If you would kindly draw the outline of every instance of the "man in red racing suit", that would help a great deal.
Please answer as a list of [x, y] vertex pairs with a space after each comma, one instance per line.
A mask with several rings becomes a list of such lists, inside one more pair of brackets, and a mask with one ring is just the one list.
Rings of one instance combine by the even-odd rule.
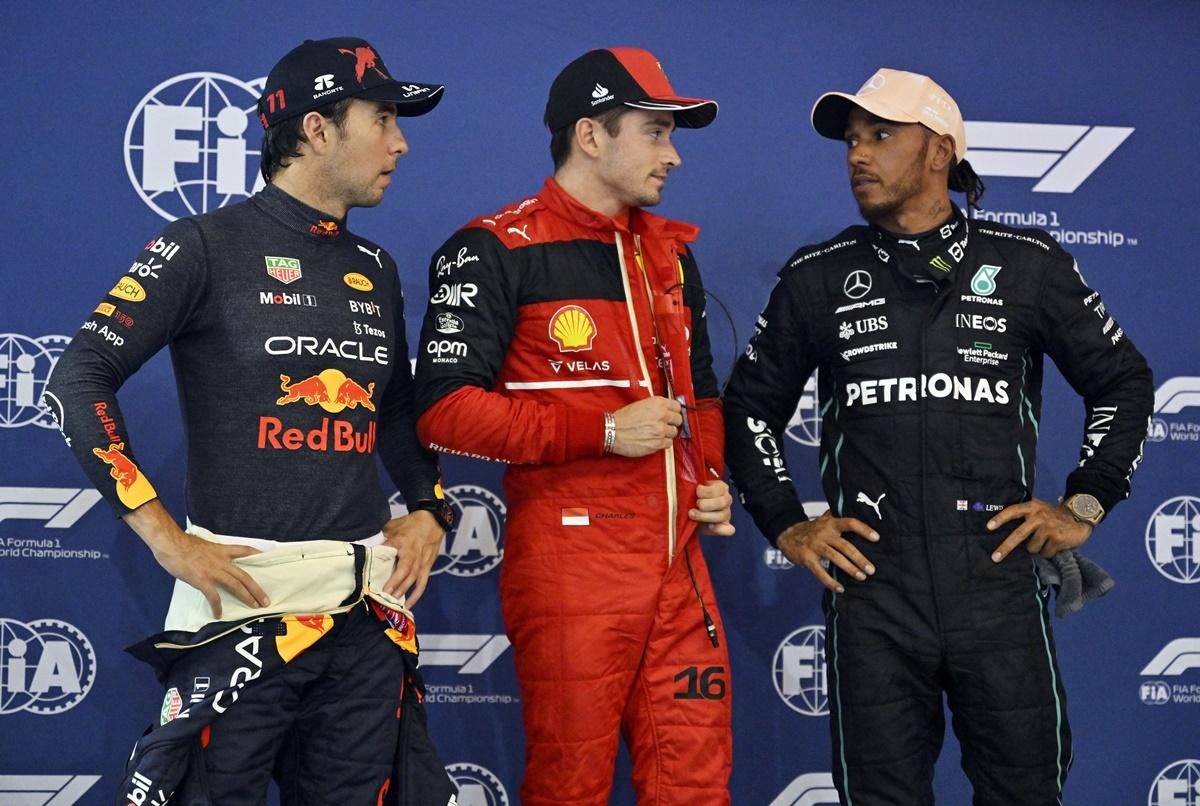
[[546, 115], [557, 171], [537, 195], [470, 222], [435, 254], [429, 271], [432, 296], [421, 334], [417, 373], [418, 434], [432, 450], [509, 462], [507, 543], [501, 578], [502, 605], [522, 692], [527, 750], [521, 797], [524, 804], [607, 804], [620, 733], [628, 741], [639, 804], [725, 804], [731, 761], [729, 666], [714, 594], [695, 533], [732, 534], [729, 490], [721, 479], [723, 429], [705, 322], [703, 290], [690, 248], [698, 229], [641, 210], [658, 202], [667, 173], [680, 162], [670, 138], [676, 126], [699, 128], [716, 117], [715, 102], [677, 97], [651, 54], [639, 49], [592, 50], [563, 70], [551, 89]]

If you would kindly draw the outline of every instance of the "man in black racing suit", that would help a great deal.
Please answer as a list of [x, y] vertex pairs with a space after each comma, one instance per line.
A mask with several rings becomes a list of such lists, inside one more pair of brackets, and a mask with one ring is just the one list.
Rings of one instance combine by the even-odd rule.
[[[394, 780], [407, 673], [403, 652], [416, 652], [410, 623], [396, 616], [390, 630], [382, 611], [335, 596], [328, 611], [279, 616], [282, 601], [234, 559], [318, 540], [387, 544], [400, 554], [383, 590], [414, 603], [423, 590], [447, 524], [437, 462], [417, 441], [401, 294], [395, 264], [385, 250], [345, 230], [348, 209], [378, 205], [407, 146], [396, 117], [425, 114], [441, 100], [442, 86], [396, 82], [368, 42], [350, 37], [304, 42], [271, 70], [258, 110], [264, 127], [263, 190], [242, 203], [173, 222], [151, 241], [88, 319], [57, 364], [44, 396], [86, 473], [177, 582], [161, 661], [165, 697], [158, 726], [136, 747], [119, 794], [121, 804], [179, 802], [228, 805], [265, 803], [273, 770], [285, 803], [384, 804], [414, 782]], [[145, 361], [169, 343], [188, 440], [186, 533], [166, 510], [139, 464], [115, 392]], [[413, 513], [393, 520], [378, 476], [376, 448]], [[249, 625], [222, 621], [221, 589], [265, 617]], [[178, 603], [215, 621], [187, 636], [171, 625]], [[445, 774], [438, 764], [419, 803], [447, 802]]]
[[[1139, 461], [1153, 396], [1149, 367], [1067, 254], [1047, 233], [967, 220], [951, 202], [947, 188], [966, 192], [972, 206], [983, 188], [967, 162], [963, 121], [951, 96], [925, 76], [883, 69], [854, 94], [826, 93], [813, 108], [812, 124], [823, 136], [846, 140], [852, 191], [868, 226], [850, 227], [828, 242], [802, 248], [788, 261], [726, 390], [727, 461], [744, 504], [765, 536], [792, 561], [808, 568], [828, 589], [824, 600], [834, 779], [843, 804], [930, 804], [934, 764], [944, 735], [942, 692], [947, 694], [976, 804], [1037, 806], [1058, 803], [1072, 757], [1070, 735], [1043, 588], [1030, 553], [1048, 557], [1083, 544], [1105, 513], [1129, 494], [1129, 479]], [[1049, 355], [1086, 404], [1084, 444], [1059, 506], [1033, 498], [1044, 355]], [[811, 372], [818, 371], [818, 410], [822, 420], [820, 474], [831, 512], [810, 521], [801, 506], [778, 444]]]

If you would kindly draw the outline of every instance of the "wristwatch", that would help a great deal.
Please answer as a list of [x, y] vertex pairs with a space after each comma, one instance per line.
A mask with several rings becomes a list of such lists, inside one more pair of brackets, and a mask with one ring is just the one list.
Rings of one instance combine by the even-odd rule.
[[425, 511], [431, 514], [444, 531], [450, 532], [454, 522], [454, 513], [452, 507], [443, 499], [421, 499], [412, 507], [412, 511]]
[[1066, 499], [1063, 503], [1068, 512], [1073, 516], [1076, 521], [1089, 523], [1093, 526], [1097, 526], [1105, 515], [1105, 510], [1094, 496], [1084, 493], [1077, 493]]

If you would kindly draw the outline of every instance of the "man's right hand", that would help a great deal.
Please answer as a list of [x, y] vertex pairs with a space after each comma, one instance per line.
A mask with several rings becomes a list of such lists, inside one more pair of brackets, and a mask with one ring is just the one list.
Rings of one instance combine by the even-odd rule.
[[248, 546], [214, 543], [184, 532], [156, 498], [122, 517], [151, 549], [157, 562], [175, 578], [188, 584], [200, 591], [209, 603], [215, 620], [220, 620], [221, 606], [218, 587], [223, 588], [248, 607], [267, 607], [270, 603], [266, 594], [247, 572], [233, 563], [233, 559], [259, 553], [257, 549]]
[[675, 438], [683, 421], [681, 406], [677, 401], [662, 397], [651, 397], [625, 406], [614, 413], [616, 424], [616, 438], [612, 453], [628, 457], [641, 457], [667, 448]]
[[818, 519], [799, 522], [782, 532], [777, 541], [777, 546], [790, 561], [797, 565], [804, 565], [827, 588], [838, 593], [843, 593], [844, 589], [822, 564], [822, 560], [827, 560], [855, 579], [865, 581], [867, 576], [875, 573], [875, 567], [850, 541], [841, 536], [845, 532], [853, 532], [873, 542], [879, 541], [879, 534], [865, 523], [855, 518], [834, 518], [828, 510]]

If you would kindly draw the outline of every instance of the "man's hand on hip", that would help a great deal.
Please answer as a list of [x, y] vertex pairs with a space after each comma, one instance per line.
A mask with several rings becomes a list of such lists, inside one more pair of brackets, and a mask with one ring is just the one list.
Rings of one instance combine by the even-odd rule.
[[407, 606], [411, 609], [422, 596], [426, 588], [432, 567], [437, 558], [444, 531], [430, 512], [419, 510], [405, 516], [388, 521], [383, 528], [386, 544], [398, 550], [394, 571], [385, 584], [384, 591], [390, 595], [404, 599]]
[[175, 578], [188, 584], [200, 591], [209, 603], [215, 620], [221, 618], [221, 606], [218, 588], [223, 588], [248, 607], [268, 607], [270, 602], [266, 594], [247, 572], [234, 564], [233, 559], [260, 553], [258, 549], [247, 546], [216, 543], [187, 533], [182, 530], [158, 500], [154, 499], [122, 517], [151, 549], [157, 562]]
[[987, 524], [989, 531], [995, 530], [1004, 524], [1017, 519], [1025, 519], [997, 548], [992, 557], [993, 562], [1000, 562], [1025, 541], [1027, 551], [1051, 560], [1059, 551], [1077, 548], [1089, 538], [1093, 529], [1091, 524], [1077, 520], [1066, 510], [1038, 499], [1033, 499], [1027, 502], [1008, 506], [995, 515]]
[[614, 413], [616, 424], [616, 440], [611, 452], [625, 457], [641, 457], [667, 448], [675, 438], [683, 421], [681, 406], [677, 401], [662, 397], [651, 397], [625, 406]]
[[786, 529], [777, 539], [777, 546], [792, 563], [806, 567], [826, 588], [841, 594], [845, 590], [822, 564], [821, 560], [827, 560], [847, 574], [860, 581], [866, 580], [868, 575], [875, 573], [875, 567], [851, 542], [842, 536], [844, 532], [852, 532], [874, 542], [879, 540], [879, 535], [867, 524], [855, 518], [835, 518], [828, 511], [815, 520], [802, 521]]
[[700, 485], [696, 489], [697, 498], [695, 507], [689, 510], [689, 517], [701, 524], [699, 530], [705, 534], [724, 536], [731, 536], [737, 531], [731, 522], [732, 512], [732, 499], [727, 484], [722, 480], [713, 480]]

